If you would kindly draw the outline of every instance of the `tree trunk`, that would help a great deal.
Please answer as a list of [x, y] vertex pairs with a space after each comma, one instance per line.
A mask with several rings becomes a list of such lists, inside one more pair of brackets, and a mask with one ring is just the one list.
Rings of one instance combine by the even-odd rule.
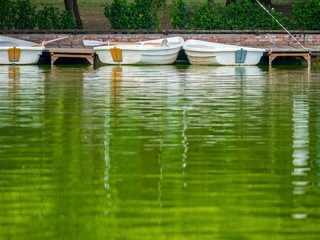
[[[270, 5], [272, 5], [271, 0], [259, 0], [259, 2], [265, 6]], [[227, 6], [231, 3], [234, 2], [239, 1], [241, 0], [227, 0], [226, 2], [226, 6]], [[256, 2], [256, 0], [251, 0], [251, 2]]]
[[76, 27], [77, 29], [81, 29], [83, 28], [82, 23], [81, 16], [80, 18], [80, 13], [78, 7], [77, 0], [64, 0], [65, 5], [65, 9], [73, 12], [75, 17], [76, 23]]
[[214, 0], [208, 0], [208, 6], [209, 10], [211, 10], [211, 6], [216, 3], [215, 2]]

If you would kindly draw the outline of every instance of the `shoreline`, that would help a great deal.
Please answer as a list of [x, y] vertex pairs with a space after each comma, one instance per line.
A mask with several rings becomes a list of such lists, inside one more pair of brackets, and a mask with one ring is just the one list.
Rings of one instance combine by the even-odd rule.
[[320, 31], [304, 31], [296, 30], [291, 32], [294, 37], [307, 48], [303, 50], [296, 41], [291, 36], [280, 30], [275, 31], [263, 30], [251, 31], [253, 30], [232, 30], [224, 31], [206, 30], [200, 31], [178, 30], [159, 30], [155, 31], [143, 30], [72, 30], [55, 31], [57, 30], [46, 31], [25, 30], [0, 30], [0, 34], [11, 37], [36, 43], [40, 43], [43, 41], [48, 41], [63, 37], [68, 37], [62, 40], [50, 43], [45, 47], [76, 48], [93, 48], [83, 45], [83, 40], [89, 40], [123, 42], [136, 42], [177, 36], [181, 36], [185, 40], [192, 39], [242, 46], [247, 46], [259, 48], [266, 48], [272, 51], [306, 52], [320, 53]]
[[40, 43], [43, 41], [48, 41], [59, 38], [66, 37], [65, 39], [47, 44], [46, 46], [45, 55], [49, 55], [50, 49], [58, 48], [67, 50], [70, 49], [81, 52], [81, 49], [92, 49], [93, 47], [84, 46], [83, 40], [92, 40], [106, 42], [110, 41], [115, 42], [135, 42], [179, 36], [183, 37], [185, 41], [191, 39], [213, 42], [232, 45], [258, 48], [262, 48], [267, 50], [265, 58], [277, 53], [279, 57], [286, 53], [285, 58], [299, 58], [302, 53], [308, 53], [312, 58], [311, 64], [320, 62], [320, 31], [306, 31], [296, 30], [290, 32], [294, 37], [306, 47], [304, 49], [289, 35], [285, 31], [277, 30], [270, 31], [268, 30], [226, 30], [228, 31], [206, 30], [197, 31], [191, 30], [158, 30], [154, 31], [146, 30], [98, 30], [48, 30], [44, 31], [32, 30], [0, 30], [0, 34], [19, 39], [36, 43]]

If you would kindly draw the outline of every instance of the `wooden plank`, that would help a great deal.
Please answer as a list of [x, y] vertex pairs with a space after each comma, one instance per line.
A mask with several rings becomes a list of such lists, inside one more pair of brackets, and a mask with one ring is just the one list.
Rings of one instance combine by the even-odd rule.
[[54, 54], [51, 56], [59, 57], [74, 58], [85, 58], [89, 56], [91, 56], [91, 55], [75, 54]]
[[91, 49], [87, 49], [71, 48], [48, 48], [47, 50], [51, 53], [62, 53], [79, 54], [94, 54], [95, 52], [95, 50]]
[[308, 53], [272, 53], [269, 55], [280, 56], [307, 56], [310, 54]]

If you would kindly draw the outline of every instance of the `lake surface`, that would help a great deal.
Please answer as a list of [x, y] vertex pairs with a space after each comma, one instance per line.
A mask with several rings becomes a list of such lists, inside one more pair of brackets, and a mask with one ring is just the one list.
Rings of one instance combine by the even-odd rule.
[[40, 239], [96, 240], [101, 239], [150, 239], [154, 240], [181, 239], [228, 239], [232, 240], [271, 239], [320, 239], [320, 69], [295, 68], [218, 67], [178, 65], [168, 66], [98, 66], [56, 66], [0, 66], [0, 239]]

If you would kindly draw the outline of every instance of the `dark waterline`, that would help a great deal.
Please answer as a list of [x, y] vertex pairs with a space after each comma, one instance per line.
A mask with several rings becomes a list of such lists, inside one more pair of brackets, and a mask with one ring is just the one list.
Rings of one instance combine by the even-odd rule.
[[104, 66], [95, 68], [91, 66], [0, 66], [0, 239], [181, 239], [320, 239], [320, 206], [320, 70], [293, 67], [287, 68], [233, 67], [219, 67], [176, 65], [172, 66]]

